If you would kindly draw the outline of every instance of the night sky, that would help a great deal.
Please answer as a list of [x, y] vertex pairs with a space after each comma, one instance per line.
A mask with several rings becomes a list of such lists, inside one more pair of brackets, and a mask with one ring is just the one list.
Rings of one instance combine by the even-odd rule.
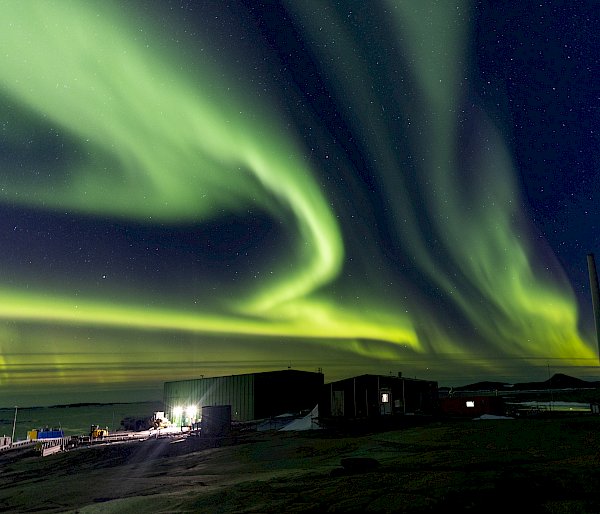
[[598, 195], [600, 188], [600, 4], [595, 1], [522, 2], [402, 1], [239, 1], [217, 2], [150, 0], [140, 2], [0, 0], [0, 405], [160, 399], [163, 381], [289, 368], [324, 372], [326, 382], [365, 373], [401, 373], [451, 386], [486, 380], [513, 382], [544, 380], [557, 371], [588, 380], [600, 380], [586, 257], [600, 251]]

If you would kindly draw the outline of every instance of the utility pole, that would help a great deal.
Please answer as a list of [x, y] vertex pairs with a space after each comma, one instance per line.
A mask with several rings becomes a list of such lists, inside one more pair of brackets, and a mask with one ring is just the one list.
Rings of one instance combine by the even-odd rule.
[[551, 398], [550, 405], [550, 411], [552, 411], [553, 405], [553, 392], [551, 379], [550, 372], [549, 363], [547, 363], [548, 375], [550, 391], [550, 400]]
[[11, 441], [11, 445], [15, 444], [14, 443], [14, 440], [16, 424], [17, 414], [18, 406], [15, 406], [15, 412], [14, 416], [12, 434]]
[[600, 361], [600, 289], [596, 267], [595, 263], [594, 254], [591, 253], [587, 255], [587, 260], [589, 277], [592, 300], [592, 304], [595, 323], [596, 335], [596, 341]]

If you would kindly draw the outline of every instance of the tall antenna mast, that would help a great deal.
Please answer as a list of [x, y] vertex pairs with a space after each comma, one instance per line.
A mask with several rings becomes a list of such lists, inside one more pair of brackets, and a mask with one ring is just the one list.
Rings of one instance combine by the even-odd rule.
[[599, 359], [600, 361], [600, 289], [594, 256], [595, 254], [591, 253], [587, 255], [587, 260], [589, 276], [593, 310], [595, 322], [596, 336], [596, 340], [598, 349]]

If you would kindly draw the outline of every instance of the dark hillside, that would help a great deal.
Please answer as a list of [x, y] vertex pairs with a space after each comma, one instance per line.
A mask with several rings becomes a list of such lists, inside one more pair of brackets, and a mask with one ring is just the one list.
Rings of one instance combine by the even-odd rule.
[[539, 382], [527, 382], [511, 384], [500, 382], [485, 381], [452, 388], [453, 390], [460, 391], [514, 391], [537, 390], [562, 389], [591, 389], [600, 388], [600, 381], [587, 381], [574, 377], [559, 373], [557, 373], [547, 380]]

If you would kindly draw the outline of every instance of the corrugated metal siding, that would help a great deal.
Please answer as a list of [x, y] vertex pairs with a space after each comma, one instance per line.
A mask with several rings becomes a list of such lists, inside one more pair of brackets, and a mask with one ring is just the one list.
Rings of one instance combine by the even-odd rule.
[[164, 406], [167, 417], [174, 420], [173, 410], [177, 406], [186, 407], [191, 404], [195, 405], [199, 414], [203, 406], [231, 405], [232, 421], [247, 421], [264, 418], [286, 413], [294, 413], [304, 410], [311, 410], [317, 404], [324, 381], [323, 374], [296, 370], [282, 370], [278, 371], [168, 382], [164, 383]]
[[200, 414], [202, 406], [231, 405], [232, 419], [236, 421], [247, 421], [255, 418], [254, 409], [254, 386], [255, 376], [252, 374], [207, 378], [168, 382], [164, 383], [164, 405], [167, 416], [173, 419], [173, 409], [177, 406], [186, 406], [192, 404], [196, 405]]

